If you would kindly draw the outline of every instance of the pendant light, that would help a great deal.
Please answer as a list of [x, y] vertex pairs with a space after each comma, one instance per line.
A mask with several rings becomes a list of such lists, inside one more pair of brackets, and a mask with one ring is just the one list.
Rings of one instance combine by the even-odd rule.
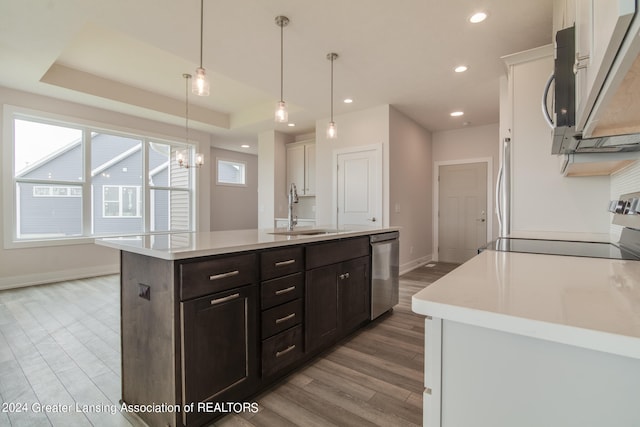
[[286, 105], [283, 99], [283, 28], [288, 25], [289, 19], [285, 16], [278, 16], [275, 18], [275, 22], [280, 28], [280, 90], [280, 101], [277, 103], [275, 113], [275, 122], [280, 123], [286, 123], [288, 120], [288, 114], [287, 110]]
[[192, 77], [192, 75], [186, 73], [182, 75], [185, 79], [185, 141], [187, 145], [186, 149], [176, 151], [176, 161], [181, 168], [201, 167], [204, 163], [204, 156], [200, 153], [196, 153], [194, 165], [190, 164], [190, 156], [189, 154], [191, 150], [189, 147], [189, 109], [189, 81]]
[[192, 92], [199, 96], [209, 96], [210, 92], [210, 83], [208, 78], [206, 74], [206, 71], [203, 67], [203, 8], [204, 0], [201, 0], [200, 29], [200, 66], [196, 68], [195, 77], [193, 81]]
[[334, 60], [338, 58], [338, 53], [331, 53], [327, 54], [327, 59], [331, 61], [331, 110], [330, 121], [327, 127], [326, 135], [328, 139], [337, 139], [337, 127], [333, 119], [333, 64]]

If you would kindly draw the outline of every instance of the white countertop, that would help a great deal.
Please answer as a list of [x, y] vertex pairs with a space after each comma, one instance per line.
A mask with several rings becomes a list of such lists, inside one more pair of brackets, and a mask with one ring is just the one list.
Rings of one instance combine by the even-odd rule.
[[111, 238], [102, 238], [94, 240], [96, 244], [116, 249], [167, 260], [176, 260], [202, 256], [215, 255], [298, 244], [333, 240], [339, 238], [362, 236], [391, 231], [398, 231], [400, 227], [376, 228], [349, 225], [348, 229], [337, 230], [329, 227], [296, 227], [296, 230], [321, 229], [330, 229], [336, 231], [315, 235], [279, 235], [270, 233], [279, 230], [260, 230], [256, 229], [204, 232], [196, 232], [153, 234]]
[[413, 296], [412, 309], [416, 313], [521, 335], [543, 339], [640, 359], [640, 261], [628, 261], [578, 257], [504, 252], [486, 250]]

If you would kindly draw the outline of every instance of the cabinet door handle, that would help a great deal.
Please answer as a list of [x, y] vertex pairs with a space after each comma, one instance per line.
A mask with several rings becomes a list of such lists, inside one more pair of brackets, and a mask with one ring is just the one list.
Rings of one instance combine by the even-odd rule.
[[338, 277], [343, 280], [345, 279], [348, 279], [350, 276], [348, 272], [343, 274], [342, 274]]
[[291, 319], [295, 317], [297, 315], [294, 313], [292, 313], [284, 317], [276, 319], [275, 322], [277, 324], [284, 322]]
[[290, 346], [284, 350], [276, 352], [276, 357], [280, 357], [290, 352], [296, 348], [296, 345], [292, 345]]
[[228, 296], [216, 299], [211, 300], [210, 303], [212, 305], [220, 304], [221, 303], [236, 299], [236, 298], [240, 297], [240, 293], [236, 293]]
[[293, 286], [275, 291], [275, 295], [280, 295], [285, 294], [292, 291], [296, 289], [296, 287], [294, 286]]
[[296, 261], [295, 259], [291, 259], [289, 260], [277, 262], [275, 263], [275, 267], [280, 267], [290, 265], [295, 263]]
[[209, 279], [211, 281], [222, 279], [235, 276], [239, 274], [240, 272], [237, 270], [233, 271], [232, 271], [224, 273], [213, 275], [210, 276]]

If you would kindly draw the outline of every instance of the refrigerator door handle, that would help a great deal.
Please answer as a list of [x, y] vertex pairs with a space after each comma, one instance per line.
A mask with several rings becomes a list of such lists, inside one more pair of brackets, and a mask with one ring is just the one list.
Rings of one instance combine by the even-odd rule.
[[503, 139], [502, 148], [502, 160], [500, 165], [496, 187], [496, 211], [498, 216], [499, 232], [499, 237], [505, 237], [510, 233], [509, 212], [509, 194], [510, 190], [509, 185], [510, 163], [511, 159], [510, 146], [511, 139], [507, 137]]
[[544, 119], [551, 129], [554, 129], [555, 125], [548, 107], [548, 103], [547, 103], [549, 92], [551, 85], [555, 79], [554, 73], [552, 73], [546, 82], [545, 87], [543, 93], [541, 105]]
[[497, 216], [498, 220], [499, 230], [502, 231], [503, 225], [503, 217], [502, 206], [501, 188], [503, 184], [504, 170], [504, 158], [502, 163], [501, 162], [498, 174], [495, 193], [496, 207]]

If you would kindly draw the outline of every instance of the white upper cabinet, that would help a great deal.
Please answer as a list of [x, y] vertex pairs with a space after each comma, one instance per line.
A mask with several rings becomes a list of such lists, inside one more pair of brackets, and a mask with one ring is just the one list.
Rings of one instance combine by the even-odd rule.
[[576, 73], [576, 129], [588, 133], [590, 129], [585, 129], [591, 112], [597, 100], [622, 44], [635, 12], [635, 0], [575, 0], [576, 56], [576, 61], [574, 69]]
[[299, 196], [315, 196], [315, 141], [305, 141], [297, 143], [292, 143], [287, 145], [286, 154], [287, 180], [287, 186], [286, 190], [287, 192], [291, 184], [295, 182]]

